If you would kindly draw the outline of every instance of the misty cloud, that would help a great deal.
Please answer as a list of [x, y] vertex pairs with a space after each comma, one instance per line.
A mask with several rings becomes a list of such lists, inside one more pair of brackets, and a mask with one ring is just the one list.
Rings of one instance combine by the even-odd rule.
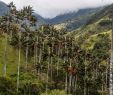
[[36, 12], [42, 16], [48, 18], [54, 17], [60, 14], [72, 11], [76, 11], [80, 9], [87, 8], [93, 8], [97, 7], [102, 6], [113, 3], [113, 0], [0, 0], [6, 3], [8, 3], [12, 1], [14, 1], [14, 2], [16, 5], [18, 9], [20, 9], [24, 6], [31, 5], [35, 11]]

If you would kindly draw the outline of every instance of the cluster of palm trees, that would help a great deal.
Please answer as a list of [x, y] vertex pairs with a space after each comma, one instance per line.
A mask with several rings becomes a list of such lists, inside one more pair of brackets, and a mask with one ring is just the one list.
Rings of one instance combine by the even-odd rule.
[[[31, 64], [29, 64], [31, 58], [33, 58], [34, 64], [32, 64], [35, 70], [33, 74], [37, 75], [39, 79], [43, 79], [43, 76], [46, 75], [46, 86], [45, 84], [46, 91], [54, 89], [65, 89], [66, 92], [70, 94], [71, 93], [75, 95], [75, 92], [78, 95], [98, 95], [103, 94], [101, 95], [107, 94], [108, 82], [108, 70], [109, 72], [108, 61], [109, 53], [107, 53], [109, 49], [109, 43], [103, 41], [107, 41], [109, 40], [107, 36], [103, 35], [99, 35], [101, 44], [99, 42], [95, 44], [93, 50], [89, 50], [82, 48], [80, 43], [78, 43], [83, 40], [81, 38], [79, 42], [77, 42], [73, 36], [68, 35], [67, 31], [64, 29], [60, 30], [56, 30], [53, 26], [47, 25], [43, 25], [38, 29], [36, 24], [36, 20], [35, 16], [32, 15], [33, 12], [32, 7], [28, 6], [19, 11], [17, 11], [15, 5], [11, 2], [8, 7], [9, 7], [9, 13], [5, 16], [4, 16], [0, 19], [1, 23], [0, 24], [0, 29], [5, 32], [4, 33], [6, 40], [6, 44], [4, 48], [4, 76], [6, 76], [7, 72], [7, 44], [9, 44], [18, 49], [18, 53], [17, 78], [17, 92], [19, 91], [20, 79], [20, 75], [21, 69], [20, 71], [21, 61], [21, 54], [22, 52], [25, 56], [25, 72], [29, 72], [29, 66], [31, 66]], [[101, 63], [104, 61], [106, 64]]]

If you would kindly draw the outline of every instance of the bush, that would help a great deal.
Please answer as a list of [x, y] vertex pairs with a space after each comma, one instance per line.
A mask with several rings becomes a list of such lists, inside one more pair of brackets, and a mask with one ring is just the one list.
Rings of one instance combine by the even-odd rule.
[[11, 79], [3, 77], [0, 77], [0, 95], [17, 95], [16, 92], [16, 85], [15, 84]]
[[[40, 94], [43, 95], [67, 95], [64, 91], [58, 90], [51, 90], [53, 91], [49, 91], [46, 93], [47, 92]], [[69, 94], [68, 93], [68, 95], [69, 95]]]
[[103, 21], [99, 22], [99, 25], [102, 26], [108, 26], [112, 25], [112, 22], [109, 20], [101, 20]]
[[41, 91], [44, 91], [44, 87], [42, 83], [36, 84], [37, 83], [28, 82], [26, 83], [21, 84], [20, 90], [20, 94], [18, 95], [24, 95], [22, 94], [26, 95], [30, 95], [28, 94], [33, 95], [39, 95], [43, 92]]

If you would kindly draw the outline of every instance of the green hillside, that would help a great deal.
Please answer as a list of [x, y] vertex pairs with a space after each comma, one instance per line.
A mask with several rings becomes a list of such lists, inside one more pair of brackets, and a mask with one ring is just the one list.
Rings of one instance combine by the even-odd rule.
[[[1, 43], [0, 48], [0, 75], [3, 76], [4, 72], [3, 68], [4, 66], [4, 60], [8, 59], [7, 60], [6, 62], [7, 64], [7, 76], [13, 75], [17, 73], [17, 69], [18, 57], [18, 50], [14, 49], [13, 47], [8, 44], [6, 46], [6, 37], [5, 39], [6, 34], [2, 35], [0, 37], [0, 45]], [[25, 59], [22, 53], [21, 56], [21, 64], [22, 62], [21, 66], [24, 65], [25, 61]], [[7, 47], [7, 56], [5, 57], [4, 55], [5, 47]]]

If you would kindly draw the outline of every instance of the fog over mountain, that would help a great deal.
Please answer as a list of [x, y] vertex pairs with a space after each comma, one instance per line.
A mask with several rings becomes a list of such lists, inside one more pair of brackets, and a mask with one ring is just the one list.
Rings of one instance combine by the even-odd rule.
[[89, 8], [93, 8], [102, 6], [113, 3], [113, 0], [0, 0], [8, 4], [9, 2], [13, 1], [16, 5], [18, 9], [22, 8], [24, 6], [31, 5], [35, 11], [37, 13], [42, 16], [46, 18], [52, 18], [60, 14], [62, 14], [74, 11], [78, 11], [80, 9]]

